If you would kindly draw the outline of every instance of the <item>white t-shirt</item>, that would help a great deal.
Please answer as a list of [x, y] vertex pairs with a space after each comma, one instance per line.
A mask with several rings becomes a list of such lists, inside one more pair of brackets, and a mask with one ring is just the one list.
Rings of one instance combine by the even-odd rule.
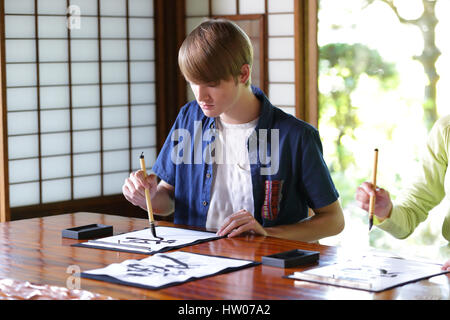
[[252, 121], [244, 124], [229, 124], [225, 123], [218, 117], [216, 120], [218, 132], [215, 142], [215, 160], [213, 166], [213, 178], [211, 192], [211, 198], [207, 216], [206, 227], [212, 229], [219, 229], [226, 217], [242, 209], [254, 214], [253, 192], [249, 158], [247, 146], [247, 140], [254, 130], [256, 126], [258, 119]]

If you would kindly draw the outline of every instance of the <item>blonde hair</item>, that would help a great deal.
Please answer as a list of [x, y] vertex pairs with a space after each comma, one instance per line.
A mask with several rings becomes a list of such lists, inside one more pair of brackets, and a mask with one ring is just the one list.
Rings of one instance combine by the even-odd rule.
[[[231, 21], [223, 19], [205, 21], [196, 28], [187, 36], [179, 50], [178, 61], [181, 72], [187, 80], [199, 83], [215, 83], [232, 78], [237, 82], [237, 78], [241, 73], [241, 69], [244, 64], [248, 64], [251, 68], [253, 61], [253, 50], [251, 42], [248, 36], [241, 28]], [[250, 76], [245, 86], [250, 85], [251, 80]]]

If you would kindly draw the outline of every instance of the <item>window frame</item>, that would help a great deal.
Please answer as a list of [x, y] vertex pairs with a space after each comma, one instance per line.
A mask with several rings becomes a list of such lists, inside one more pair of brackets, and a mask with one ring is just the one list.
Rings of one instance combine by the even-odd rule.
[[[133, 206], [120, 194], [108, 195], [104, 193], [103, 182], [105, 176], [110, 173], [103, 170], [103, 154], [109, 151], [102, 148], [103, 139], [100, 137], [100, 148], [99, 152], [101, 161], [99, 174], [100, 180], [101, 195], [95, 197], [76, 199], [73, 193], [74, 176], [73, 171], [73, 151], [72, 142], [70, 149], [71, 167], [70, 177], [71, 191], [70, 200], [51, 202], [43, 202], [42, 191], [42, 185], [45, 180], [40, 172], [38, 181], [40, 185], [38, 204], [10, 207], [10, 192], [8, 142], [8, 112], [7, 108], [6, 59], [5, 48], [6, 44], [5, 29], [5, 0], [0, 0], [0, 74], [1, 96], [0, 110], [2, 117], [0, 125], [0, 221], [5, 221], [36, 217], [76, 211], [89, 211], [94, 210], [102, 212], [122, 214], [125, 210], [128, 214], [140, 216], [142, 210]], [[129, 49], [130, 45], [129, 20], [134, 17], [129, 14], [129, 0], [124, 0], [127, 32], [126, 36], [127, 50], [127, 57], [124, 61], [127, 65], [128, 80], [124, 84], [128, 89], [128, 100], [125, 104], [128, 108], [128, 125], [122, 128], [128, 131], [128, 147], [123, 151], [128, 151], [129, 163], [128, 172], [133, 167], [131, 156], [132, 151], [131, 136], [132, 125], [130, 115], [132, 105], [130, 87], [133, 83], [130, 77], [130, 71], [131, 63]], [[39, 45], [40, 37], [34, 37], [36, 48], [36, 54], [37, 82], [35, 86], [37, 90], [37, 103], [38, 139], [43, 134], [40, 129], [40, 104], [39, 94], [40, 90], [39, 73]], [[102, 80], [102, 63], [107, 61], [101, 60], [101, 42], [103, 38], [99, 36], [97, 40], [99, 48], [98, 52], [99, 58], [97, 62], [99, 67], [99, 80], [98, 82], [100, 99], [99, 110], [101, 116], [103, 103], [101, 99], [104, 84]], [[72, 64], [70, 45], [71, 45], [71, 30], [67, 28], [68, 58], [68, 80], [67, 87], [72, 88], [71, 70]], [[70, 127], [67, 131], [72, 136], [73, 132], [72, 127], [72, 102], [69, 98]], [[34, 0], [35, 9], [34, 14], [26, 14], [35, 18], [36, 33], [39, 15], [36, 10], [38, 0]], [[39, 170], [41, 173], [43, 156], [39, 150], [37, 157], [39, 164]], [[97, 19], [98, 31], [100, 35], [100, 20], [103, 15], [88, 15]], [[99, 129], [101, 137], [104, 129], [100, 121]], [[70, 6], [70, 1], [66, 0], [66, 8]], [[46, 14], [43, 16], [62, 16], [60, 15]], [[97, 7], [100, 8], [100, 0], [97, 0]], [[73, 91], [69, 89], [69, 96]], [[156, 68], [156, 55], [155, 57], [155, 70]], [[156, 126], [152, 124], [148, 126]]]

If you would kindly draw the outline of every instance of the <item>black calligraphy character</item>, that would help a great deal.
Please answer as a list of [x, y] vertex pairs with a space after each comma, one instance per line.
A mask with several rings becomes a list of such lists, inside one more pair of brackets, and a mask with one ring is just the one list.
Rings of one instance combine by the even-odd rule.
[[121, 242], [135, 243], [138, 244], [149, 244], [153, 243], [158, 244], [164, 243], [171, 244], [176, 242], [176, 240], [163, 240], [162, 238], [160, 239], [150, 239], [134, 237], [126, 237], [127, 240]]
[[164, 277], [171, 275], [173, 276], [184, 275], [186, 274], [185, 271], [202, 265], [189, 265], [179, 260], [169, 256], [165, 255], [160, 255], [161, 258], [167, 259], [173, 262], [175, 264], [167, 263], [163, 266], [151, 265], [145, 265], [137, 263], [134, 263], [127, 265], [127, 275], [132, 276], [141, 277], [150, 276], [154, 274], [160, 274]]
[[127, 275], [130, 276], [142, 277], [149, 276], [155, 274], [163, 274], [163, 276], [168, 276], [166, 275], [170, 274], [170, 269], [161, 266], [149, 265], [142, 265], [138, 263], [133, 263], [135, 264], [129, 264], [127, 267]]

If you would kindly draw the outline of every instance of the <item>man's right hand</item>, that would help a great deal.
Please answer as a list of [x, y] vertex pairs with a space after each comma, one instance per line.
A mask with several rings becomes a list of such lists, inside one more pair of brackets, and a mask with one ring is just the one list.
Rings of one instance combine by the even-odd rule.
[[136, 206], [140, 206], [142, 209], [147, 210], [145, 195], [145, 188], [149, 189], [150, 197], [153, 198], [156, 193], [157, 189], [157, 176], [153, 174], [146, 177], [148, 178], [144, 178], [144, 172], [141, 170], [131, 173], [129, 177], [125, 181], [122, 187], [123, 194], [127, 200]]
[[392, 202], [390, 198], [389, 192], [381, 188], [376, 188], [376, 191], [373, 185], [369, 182], [363, 182], [357, 189], [355, 198], [356, 198], [358, 206], [364, 210], [369, 211], [370, 196], [374, 194], [376, 198], [375, 203], [374, 213], [381, 221], [389, 217], [392, 209]]

